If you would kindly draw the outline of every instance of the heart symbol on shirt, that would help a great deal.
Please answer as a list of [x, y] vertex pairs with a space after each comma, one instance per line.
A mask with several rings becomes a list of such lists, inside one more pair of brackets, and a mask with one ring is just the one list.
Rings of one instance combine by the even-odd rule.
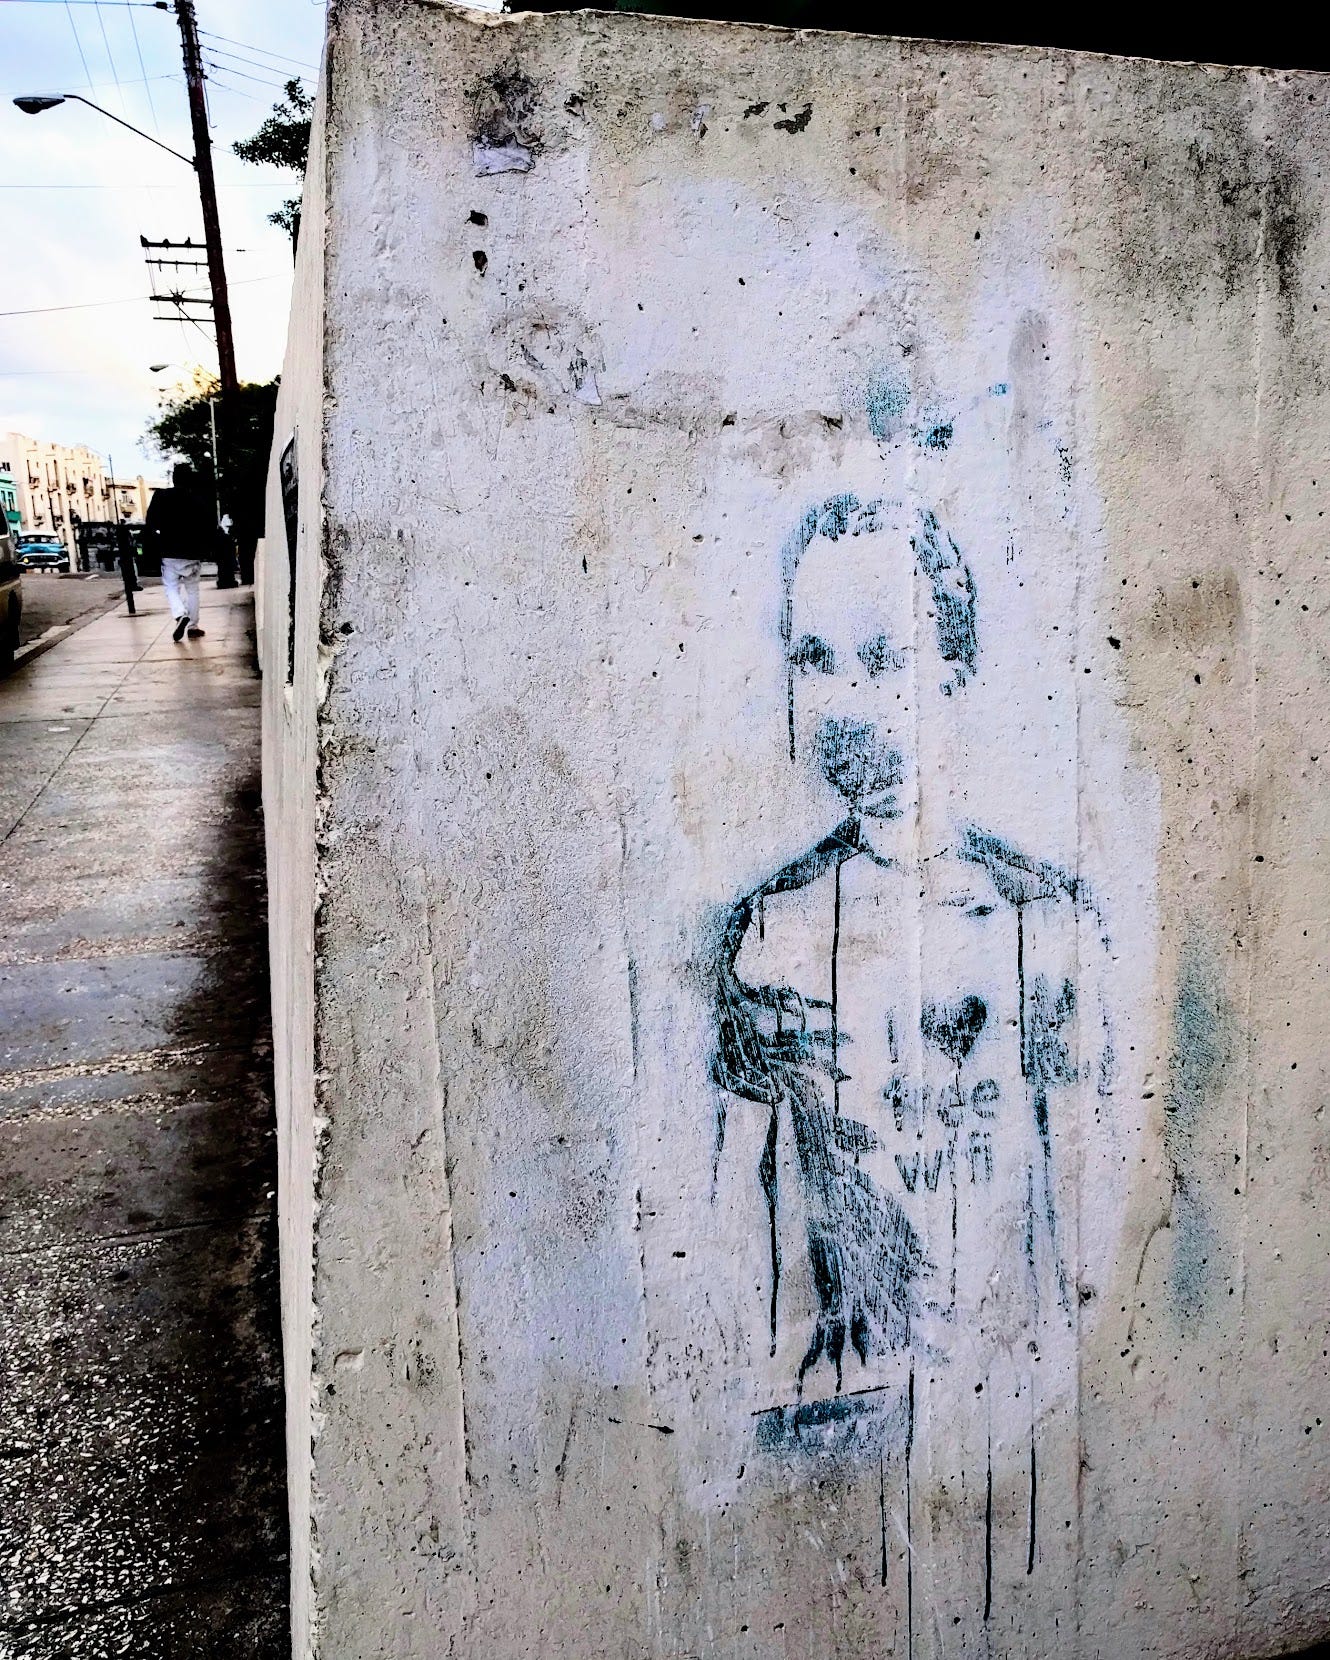
[[988, 1014], [987, 1005], [981, 997], [970, 994], [953, 1003], [927, 1003], [921, 1017], [921, 1029], [924, 1039], [939, 1049], [957, 1066], [968, 1056], [984, 1029]]

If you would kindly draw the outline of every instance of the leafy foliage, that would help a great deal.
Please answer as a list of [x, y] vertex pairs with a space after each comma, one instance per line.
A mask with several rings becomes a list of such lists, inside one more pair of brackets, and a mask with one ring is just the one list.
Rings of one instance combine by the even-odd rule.
[[258, 165], [270, 165], [303, 174], [307, 158], [313, 101], [296, 78], [285, 83], [285, 100], [274, 105], [272, 113], [251, 138], [235, 142], [232, 149], [242, 160]]
[[[232, 146], [234, 153], [241, 159], [252, 164], [273, 166], [303, 175], [306, 166], [310, 136], [313, 100], [297, 78], [284, 83], [285, 100], [273, 106], [272, 113], [249, 139], [237, 141]], [[268, 216], [269, 222], [286, 230], [294, 241], [298, 235], [301, 199], [297, 196], [289, 199], [276, 211]]]

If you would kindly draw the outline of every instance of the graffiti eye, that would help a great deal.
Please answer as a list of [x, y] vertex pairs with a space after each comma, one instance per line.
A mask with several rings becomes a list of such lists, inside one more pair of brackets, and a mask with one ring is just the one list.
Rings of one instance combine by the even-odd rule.
[[985, 917], [993, 913], [995, 908], [992, 904], [980, 903], [970, 908], [967, 912], [967, 916], [979, 918]]
[[899, 670], [905, 666], [906, 657], [904, 650], [892, 647], [885, 634], [880, 634], [859, 646], [857, 655], [871, 678], [876, 679], [885, 673]]
[[816, 636], [804, 635], [790, 651], [789, 660], [792, 666], [805, 673], [814, 672], [828, 675], [835, 672], [835, 659], [833, 650], [825, 640]]

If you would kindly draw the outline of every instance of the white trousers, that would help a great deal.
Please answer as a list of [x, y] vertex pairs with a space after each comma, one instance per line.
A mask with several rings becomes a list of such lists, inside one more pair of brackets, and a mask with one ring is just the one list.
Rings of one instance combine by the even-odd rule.
[[163, 584], [172, 616], [177, 620], [187, 615], [192, 626], [199, 626], [199, 594], [201, 561], [175, 558], [163, 558], [161, 562]]

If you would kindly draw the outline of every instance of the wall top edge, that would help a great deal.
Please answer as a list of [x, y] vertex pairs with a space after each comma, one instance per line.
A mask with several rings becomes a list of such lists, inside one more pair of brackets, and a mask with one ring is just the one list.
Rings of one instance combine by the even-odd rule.
[[[425, 11], [444, 12], [462, 21], [493, 29], [548, 25], [571, 20], [586, 20], [632, 30], [685, 28], [700, 31], [740, 31], [750, 35], [777, 36], [793, 41], [840, 37], [888, 43], [910, 49], [1001, 54], [1042, 59], [1060, 59], [1090, 64], [1138, 64], [1192, 70], [1219, 78], [1255, 75], [1284, 83], [1299, 81], [1319, 83], [1330, 80], [1330, 73], [1300, 68], [1161, 58], [1050, 45], [893, 34], [868, 34], [853, 30], [797, 28], [784, 25], [675, 16], [641, 12], [622, 12], [593, 7], [576, 7], [546, 12], [504, 10], [483, 0], [410, 0], [411, 5]], [[375, 10], [383, 1], [369, 0]]]

